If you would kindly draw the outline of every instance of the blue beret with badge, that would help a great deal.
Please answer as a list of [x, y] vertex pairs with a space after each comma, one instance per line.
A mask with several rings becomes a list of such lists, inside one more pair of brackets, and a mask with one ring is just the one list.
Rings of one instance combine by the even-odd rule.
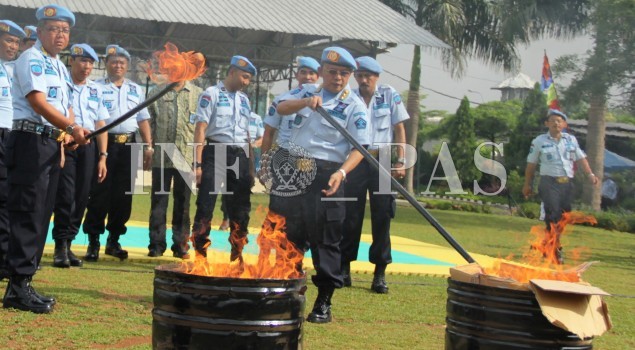
[[129, 62], [131, 60], [131, 56], [128, 51], [118, 45], [113, 44], [106, 46], [106, 58], [111, 55], [120, 56], [126, 57]]
[[233, 56], [231, 60], [230, 65], [235, 67], [246, 72], [250, 73], [255, 76], [257, 74], [257, 70], [255, 66], [246, 58], [244, 56], [236, 55], [237, 56]]
[[557, 115], [563, 118], [565, 122], [568, 119], [566, 115], [566, 114], [558, 110], [554, 109], [549, 109], [548, 114], [547, 112], [547, 117], [551, 116], [552, 115]]
[[28, 25], [24, 27], [24, 31], [26, 35], [26, 39], [30, 40], [34, 40], [34, 41], [38, 39], [37, 34], [37, 29], [36, 27], [31, 25]]
[[345, 67], [350, 68], [354, 70], [357, 68], [357, 64], [355, 60], [351, 54], [345, 49], [340, 47], [329, 47], [324, 49], [321, 58], [321, 62]]
[[378, 62], [378, 61], [371, 57], [367, 56], [361, 56], [363, 57], [358, 57], [356, 60], [358, 66], [357, 69], [359, 71], [366, 71], [380, 75], [383, 71], [383, 70], [381, 66]]
[[15, 36], [21, 39], [25, 37], [27, 35], [26, 34], [17, 24], [10, 20], [0, 20], [0, 33], [7, 33], [11, 35]]
[[54, 4], [41, 6], [36, 12], [36, 18], [38, 21], [47, 20], [64, 21], [69, 23], [72, 28], [75, 24], [75, 15], [68, 9], [64, 7]]
[[98, 56], [92, 47], [87, 44], [83, 43], [81, 44], [75, 44], [71, 46], [70, 53], [72, 57], [84, 57], [93, 59], [95, 62], [99, 62], [99, 58]]
[[297, 62], [298, 68], [307, 68], [317, 73], [319, 68], [320, 68], [320, 65], [318, 61], [311, 57], [304, 57], [300, 56], [302, 57], [298, 57]]

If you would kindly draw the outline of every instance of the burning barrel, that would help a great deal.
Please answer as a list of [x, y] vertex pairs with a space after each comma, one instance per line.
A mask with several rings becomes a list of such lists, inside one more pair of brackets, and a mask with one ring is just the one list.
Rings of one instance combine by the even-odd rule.
[[181, 264], [174, 264], [155, 267], [153, 325], [152, 340], [154, 349], [302, 349], [302, 327], [304, 316], [306, 282], [304, 277], [296, 279], [260, 279], [215, 277], [187, 274]]
[[575, 335], [551, 324], [543, 314], [534, 294], [530, 291], [516, 290], [482, 285], [457, 281], [450, 278], [448, 290], [445, 346], [447, 350], [456, 349], [503, 350], [526, 349], [560, 349], [575, 350], [592, 349], [591, 339], [581, 339]]

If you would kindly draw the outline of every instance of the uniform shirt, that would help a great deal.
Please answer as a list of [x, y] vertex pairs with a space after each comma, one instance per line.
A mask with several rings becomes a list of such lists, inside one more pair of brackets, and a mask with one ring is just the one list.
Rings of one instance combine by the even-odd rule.
[[218, 85], [207, 88], [200, 96], [196, 114], [197, 118], [197, 122], [202, 122], [208, 124], [205, 134], [206, 138], [217, 142], [228, 143], [243, 143], [248, 142], [249, 119], [251, 114], [249, 100], [246, 94], [240, 91], [229, 93], [221, 81]]
[[[317, 112], [306, 107], [297, 112], [294, 121], [290, 141], [303, 148], [313, 157], [317, 159], [341, 163], [345, 161], [352, 147], [342, 134]], [[319, 96], [323, 98], [323, 108], [362, 145], [370, 144], [369, 129], [369, 123], [366, 108], [363, 102], [353, 93], [348, 85], [332, 98], [327, 100], [324, 97], [324, 90], [320, 87], [312, 86], [306, 87], [296, 94], [288, 96], [287, 100], [300, 99], [311, 96]]]
[[263, 137], [264, 133], [264, 125], [262, 119], [257, 113], [251, 112], [249, 123], [249, 132], [250, 142], [253, 142], [258, 139]]
[[[152, 139], [156, 143], [167, 143], [174, 144], [183, 157], [183, 159], [170, 152], [170, 149], [161, 149], [161, 152], [156, 151], [153, 156], [153, 167], [157, 168], [161, 166], [161, 154], [165, 152], [163, 167], [174, 168], [184, 171], [190, 172], [192, 168], [193, 156], [193, 150], [194, 134], [195, 112], [197, 108], [198, 98], [203, 90], [200, 88], [188, 82], [179, 92], [171, 90], [165, 95], [154, 103], [149, 106], [148, 110], [151, 116], [150, 123], [152, 134]], [[156, 90], [164, 87], [158, 87], [150, 91], [150, 95]]]
[[13, 112], [12, 102], [11, 87], [11, 77], [8, 71], [5, 67], [5, 62], [0, 59], [0, 128], [4, 128], [11, 129], [12, 124]]
[[[409, 118], [405, 107], [402, 102], [400, 94], [393, 88], [387, 85], [379, 85], [373, 95], [367, 108], [370, 124], [370, 149], [377, 149], [381, 143], [391, 143], [393, 139], [393, 127]], [[358, 89], [355, 89], [354, 92], [361, 100], [365, 102]]]
[[555, 139], [547, 133], [537, 136], [533, 141], [526, 162], [535, 164], [540, 162], [540, 175], [557, 177], [566, 176], [572, 178], [574, 175], [573, 167], [575, 162], [581, 159], [586, 158], [586, 154], [582, 151], [575, 137], [567, 133], [562, 133], [559, 141]]
[[73, 84], [73, 108], [76, 123], [91, 131], [95, 131], [95, 121], [107, 120], [110, 116], [102, 101], [103, 95], [101, 86], [95, 83], [94, 81], [87, 79], [85, 84], [81, 85]]
[[52, 126], [45, 118], [35, 112], [26, 98], [29, 93], [36, 91], [44, 93], [47, 101], [51, 105], [63, 115], [69, 118], [69, 110], [72, 105], [72, 82], [66, 66], [56, 57], [50, 56], [43, 48], [39, 39], [34, 46], [22, 53], [15, 63], [12, 88], [13, 108], [13, 121], [26, 120], [36, 123]]
[[[121, 87], [118, 87], [107, 78], [96, 81], [102, 86], [103, 94], [103, 103], [109, 113], [110, 117], [105, 123], [109, 124], [144, 101], [141, 87], [137, 84], [125, 78]], [[138, 122], [151, 118], [146, 107], [136, 114], [136, 119], [130, 118], [107, 132], [114, 134], [133, 133], [138, 129]]]
[[278, 130], [277, 131], [276, 143], [284, 148], [291, 136], [293, 127], [293, 122], [295, 119], [295, 113], [288, 115], [282, 116], [277, 113], [277, 105], [291, 96], [299, 93], [303, 89], [301, 88], [312, 86], [317, 87], [319, 84], [306, 84], [298, 86], [297, 88], [281, 94], [276, 97], [269, 108], [267, 116], [265, 118], [264, 123]]

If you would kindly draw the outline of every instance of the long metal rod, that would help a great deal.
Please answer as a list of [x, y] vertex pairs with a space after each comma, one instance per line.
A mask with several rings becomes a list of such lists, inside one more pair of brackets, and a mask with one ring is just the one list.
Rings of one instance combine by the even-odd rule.
[[385, 176], [390, 177], [392, 186], [414, 207], [443, 237], [467, 262], [474, 263], [475, 261], [470, 255], [441, 225], [402, 185], [395, 179], [391, 175], [387, 169], [383, 168], [375, 158], [343, 127], [339, 123], [333, 119], [323, 107], [319, 106], [316, 111], [340, 132], [364, 157], [371, 165]]
[[98, 129], [91, 133], [86, 136], [86, 139], [91, 139], [103, 133], [104, 133], [125, 121], [153, 103], [177, 86], [180, 82], [172, 82], [163, 89], [158, 92], [143, 102], [116, 119], [112, 122], [99, 129]]

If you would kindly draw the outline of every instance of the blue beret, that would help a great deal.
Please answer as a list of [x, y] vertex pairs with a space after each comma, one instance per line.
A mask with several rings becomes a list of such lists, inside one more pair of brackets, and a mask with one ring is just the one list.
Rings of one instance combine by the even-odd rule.
[[64, 7], [54, 4], [43, 6], [36, 11], [36, 18], [38, 21], [45, 20], [50, 20], [65, 21], [69, 23], [72, 28], [75, 24], [75, 15], [68, 9]]
[[378, 74], [382, 74], [383, 70], [381, 66], [374, 58], [367, 56], [357, 57], [356, 61], [358, 65], [357, 69], [359, 70], [368, 71], [372, 73]]
[[297, 61], [298, 67], [299, 68], [303, 68], [301, 67], [307, 68], [317, 73], [320, 66], [319, 62], [313, 58], [311, 57], [298, 57]]
[[551, 116], [552, 115], [557, 115], [561, 117], [562, 117], [566, 122], [568, 118], [567, 117], [564, 113], [558, 110], [554, 109], [549, 109], [548, 114], [547, 112], [547, 117]]
[[36, 27], [31, 25], [28, 25], [24, 27], [24, 31], [26, 34], [26, 39], [32, 40], [36, 40], [38, 39], [37, 34], [37, 29]]
[[327, 63], [346, 67], [351, 68], [354, 70], [358, 67], [352, 55], [348, 51], [343, 48], [339, 47], [329, 47], [324, 49], [321, 58], [321, 63]]
[[255, 66], [246, 58], [242, 56], [236, 55], [237, 56], [233, 56], [231, 60], [230, 65], [235, 67], [246, 72], [250, 73], [255, 76], [257, 74], [257, 70]]
[[7, 33], [11, 35], [15, 36], [21, 39], [25, 37], [27, 35], [26, 34], [17, 24], [10, 20], [0, 20], [0, 33]]
[[72, 45], [70, 50], [72, 58], [73, 57], [85, 57], [93, 59], [95, 62], [99, 62], [99, 58], [98, 56], [92, 47], [87, 44], [75, 44], [73, 45]]
[[110, 56], [111, 55], [119, 56], [123, 56], [127, 58], [129, 62], [131, 60], [131, 56], [128, 51], [118, 45], [112, 44], [113, 45], [108, 45], [106, 48], [106, 57]]

